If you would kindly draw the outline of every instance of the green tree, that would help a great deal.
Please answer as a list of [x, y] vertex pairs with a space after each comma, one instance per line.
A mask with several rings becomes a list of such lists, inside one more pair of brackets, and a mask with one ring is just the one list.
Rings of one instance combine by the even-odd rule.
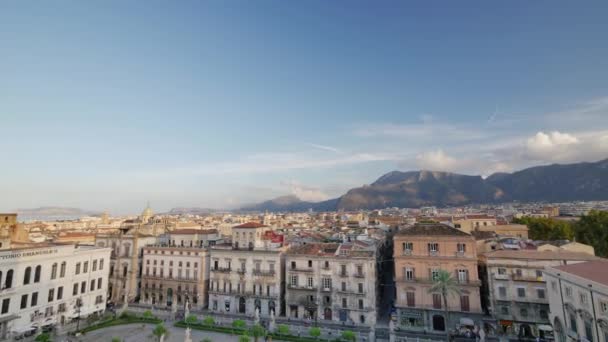
[[122, 342], [122, 340], [118, 337], [113, 337], [111, 341], [112, 342]]
[[572, 240], [574, 237], [574, 231], [572, 226], [569, 222], [557, 220], [550, 218], [528, 217], [514, 218], [513, 223], [523, 224], [527, 226], [529, 230], [529, 238], [535, 240], [565, 240], [563, 239]]
[[321, 333], [321, 329], [318, 327], [311, 327], [309, 330], [309, 335], [314, 338], [317, 339], [320, 337]]
[[233, 328], [238, 329], [245, 329], [246, 325], [246, 322], [244, 320], [236, 319], [238, 320], [234, 320], [232, 323]]
[[346, 341], [353, 342], [355, 342], [357, 338], [356, 335], [353, 331], [349, 330], [346, 330], [342, 332], [342, 339]]
[[198, 318], [195, 314], [191, 314], [186, 317], [185, 322], [188, 324], [194, 324], [198, 323]]
[[35, 341], [40, 342], [52, 342], [51, 337], [49, 333], [42, 333], [36, 337], [35, 340]]
[[209, 326], [213, 326], [215, 323], [214, 317], [208, 316], [204, 318], [203, 323], [204, 325]]
[[240, 335], [238, 339], [238, 342], [250, 342], [251, 340], [249, 336], [245, 334], [241, 335]]
[[279, 335], [289, 335], [290, 333], [290, 329], [288, 325], [284, 324], [279, 324], [277, 327], [277, 331]]
[[449, 322], [449, 314], [447, 302], [448, 295], [454, 294], [459, 295], [460, 293], [460, 289], [457, 281], [448, 271], [444, 270], [440, 270], [433, 281], [433, 286], [429, 289], [429, 293], [440, 293], [442, 297], [444, 306], [445, 317], [446, 335], [448, 342], [449, 340], [449, 329], [447, 329]]
[[153, 334], [159, 341], [161, 337], [162, 336], [167, 334], [167, 330], [162, 323], [160, 323], [156, 325], [153, 331]]
[[251, 334], [254, 338], [254, 342], [257, 342], [259, 337], [262, 337], [266, 335], [266, 330], [259, 324], [255, 324], [251, 329]]
[[200, 342], [212, 342], [212, 340], [210, 338], [206, 337], [207, 338], [203, 338]]
[[154, 318], [154, 316], [150, 310], [145, 311], [142, 315], [142, 317], [149, 319]]
[[596, 255], [603, 257], [608, 257], [608, 211], [602, 211], [592, 210], [587, 215], [583, 215], [578, 222], [574, 223], [574, 229], [577, 243], [578, 242], [590, 245], [594, 247]]

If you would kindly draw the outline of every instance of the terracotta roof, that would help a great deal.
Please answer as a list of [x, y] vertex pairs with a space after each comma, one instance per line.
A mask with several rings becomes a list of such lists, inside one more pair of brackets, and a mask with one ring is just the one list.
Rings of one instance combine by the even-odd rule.
[[235, 228], [257, 228], [266, 227], [268, 226], [255, 222], [248, 222], [243, 224], [232, 227]]
[[476, 240], [482, 240], [489, 239], [495, 237], [496, 233], [493, 231], [473, 231], [472, 230], [471, 235], [475, 237]]
[[200, 234], [204, 235], [209, 234], [216, 234], [218, 233], [217, 229], [177, 229], [170, 232], [169, 233], [169, 234], [174, 235], [185, 235]]
[[561, 250], [550, 251], [526, 250], [498, 250], [485, 253], [483, 255], [488, 258], [518, 259], [552, 260], [596, 260], [600, 258], [586, 253]]
[[311, 244], [307, 244], [290, 248], [287, 252], [287, 254], [294, 255], [322, 255], [327, 256], [334, 255], [338, 248], [340, 244], [336, 243], [315, 243]]
[[464, 232], [457, 229], [444, 224], [428, 223], [419, 223], [411, 227], [405, 228], [399, 231], [397, 235], [419, 236], [419, 235], [442, 236], [471, 236]]
[[[599, 259], [601, 260], [590, 261], [582, 263], [561, 266], [553, 268], [561, 271], [586, 279], [608, 286], [608, 272], [604, 272], [608, 269], [608, 260], [604, 259]], [[600, 270], [605, 270], [602, 272], [597, 272]]]

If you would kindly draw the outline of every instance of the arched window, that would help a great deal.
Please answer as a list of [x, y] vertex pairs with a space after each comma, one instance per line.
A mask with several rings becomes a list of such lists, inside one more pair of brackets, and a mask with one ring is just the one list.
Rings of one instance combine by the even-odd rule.
[[7, 272], [5, 280], [5, 288], [11, 288], [12, 286], [13, 275], [13, 271], [12, 269]]
[[66, 269], [66, 265], [67, 265], [65, 261], [61, 263], [60, 273], [60, 277], [62, 278], [65, 277]]
[[56, 279], [57, 273], [58, 264], [56, 263], [55, 262], [52, 266], [51, 276], [51, 280]]
[[24, 278], [23, 284], [26, 285], [30, 283], [31, 273], [31, 267], [28, 267], [25, 269]]
[[34, 283], [36, 283], [40, 282], [41, 272], [41, 265], [39, 265], [35, 267]]

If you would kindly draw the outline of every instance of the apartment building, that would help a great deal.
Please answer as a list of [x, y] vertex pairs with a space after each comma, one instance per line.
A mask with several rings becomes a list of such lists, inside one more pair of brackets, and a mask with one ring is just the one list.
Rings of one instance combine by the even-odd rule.
[[143, 247], [157, 242], [156, 236], [139, 233], [136, 228], [130, 228], [128, 229], [121, 229], [116, 233], [111, 233], [97, 234], [95, 238], [95, 245], [99, 247], [111, 247], [111, 255], [109, 275], [110, 282], [108, 288], [108, 298], [114, 303], [133, 302], [139, 299], [141, 284], [141, 271], [143, 256]]
[[608, 262], [604, 259], [601, 260], [551, 267], [547, 267], [543, 273], [548, 285], [548, 297], [550, 305], [550, 320], [553, 325], [554, 335], [557, 342], [578, 341], [608, 342], [608, 272]]
[[[481, 284], [478, 278], [476, 243], [474, 238], [469, 234], [444, 224], [420, 224], [400, 230], [394, 237], [394, 257], [395, 267], [396, 305], [398, 320], [398, 326], [404, 329], [419, 331], [443, 332], [447, 329], [453, 329], [461, 323], [481, 320], [482, 312], [480, 300], [480, 288]], [[433, 293], [429, 292], [440, 269], [445, 270], [452, 274], [458, 282], [459, 295], [450, 294], [447, 299], [447, 308], [449, 312], [449, 323], [445, 316], [443, 300], [440, 293]]]
[[284, 265], [282, 242], [282, 236], [275, 235], [267, 226], [257, 223], [246, 223], [232, 228], [232, 244], [218, 244], [210, 247], [209, 306], [209, 311], [248, 315], [254, 315], [257, 310], [261, 317], [269, 317], [271, 312], [278, 315], [283, 312], [282, 297], [283, 299]]
[[38, 244], [29, 246], [0, 250], [0, 341], [13, 337], [17, 338], [23, 334], [44, 326], [64, 324], [75, 319], [84, 318], [92, 314], [100, 314], [105, 310], [110, 258], [110, 249], [87, 246], [56, 244]]
[[[193, 247], [187, 246], [159, 245], [150, 245], [143, 248], [143, 260], [141, 281], [142, 285], [140, 302], [160, 307], [166, 306], [170, 308], [177, 307], [184, 308], [187, 302], [190, 309], [203, 309], [207, 307], [207, 292], [209, 280], [209, 251], [204, 247], [199, 247], [195, 243]], [[191, 241], [197, 234], [187, 234], [179, 231], [176, 235]]]
[[358, 241], [352, 243], [313, 243], [290, 248], [286, 253], [286, 291], [285, 298], [288, 318], [332, 322], [345, 322], [351, 324], [374, 326], [376, 322], [376, 308], [378, 288], [378, 276], [376, 272], [377, 258], [377, 248], [375, 243], [366, 243]]
[[498, 333], [513, 336], [536, 336], [540, 334], [539, 327], [550, 324], [549, 314], [550, 310], [546, 284], [543, 273], [546, 267], [578, 263], [597, 259], [597, 257], [586, 253], [573, 252], [562, 250], [546, 251], [530, 250], [498, 250], [481, 254], [480, 259], [480, 268], [484, 285], [483, 291], [483, 302], [488, 312], [498, 320]]

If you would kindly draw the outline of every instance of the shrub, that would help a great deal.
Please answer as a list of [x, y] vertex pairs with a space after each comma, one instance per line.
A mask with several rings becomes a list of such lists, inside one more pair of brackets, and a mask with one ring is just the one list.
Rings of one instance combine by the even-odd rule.
[[346, 330], [342, 332], [342, 339], [347, 340], [345, 341], [355, 342], [356, 340], [356, 335], [353, 331], [347, 330]]
[[153, 335], [157, 337], [160, 341], [161, 336], [162, 336], [167, 334], [167, 330], [162, 323], [158, 323], [153, 331]]
[[149, 310], [145, 311], [142, 315], [142, 317], [147, 318], [152, 318], [154, 317], [151, 311]]
[[257, 324], [251, 328], [251, 334], [254, 338], [254, 341], [257, 342], [259, 337], [261, 337], [265, 336], [266, 332], [266, 331], [261, 325]]
[[203, 324], [207, 326], [211, 326], [215, 325], [215, 321], [213, 317], [209, 316], [208, 316], [203, 320]]
[[239, 335], [238, 342], [250, 342], [250, 337], [245, 334], [244, 334], [240, 336]]
[[244, 329], [246, 326], [246, 322], [243, 320], [235, 320], [232, 322], [232, 326], [237, 329]]
[[185, 322], [189, 324], [194, 324], [198, 323], [198, 317], [196, 315], [192, 314], [191, 314], [186, 317]]
[[284, 324], [279, 324], [277, 328], [277, 333], [281, 335], [289, 335], [290, 333], [290, 329], [288, 325]]
[[311, 327], [309, 330], [309, 335], [317, 339], [320, 337], [321, 333], [321, 329], [317, 327]]
[[40, 342], [51, 342], [51, 338], [49, 333], [43, 333], [39, 335], [35, 338], [35, 341]]

